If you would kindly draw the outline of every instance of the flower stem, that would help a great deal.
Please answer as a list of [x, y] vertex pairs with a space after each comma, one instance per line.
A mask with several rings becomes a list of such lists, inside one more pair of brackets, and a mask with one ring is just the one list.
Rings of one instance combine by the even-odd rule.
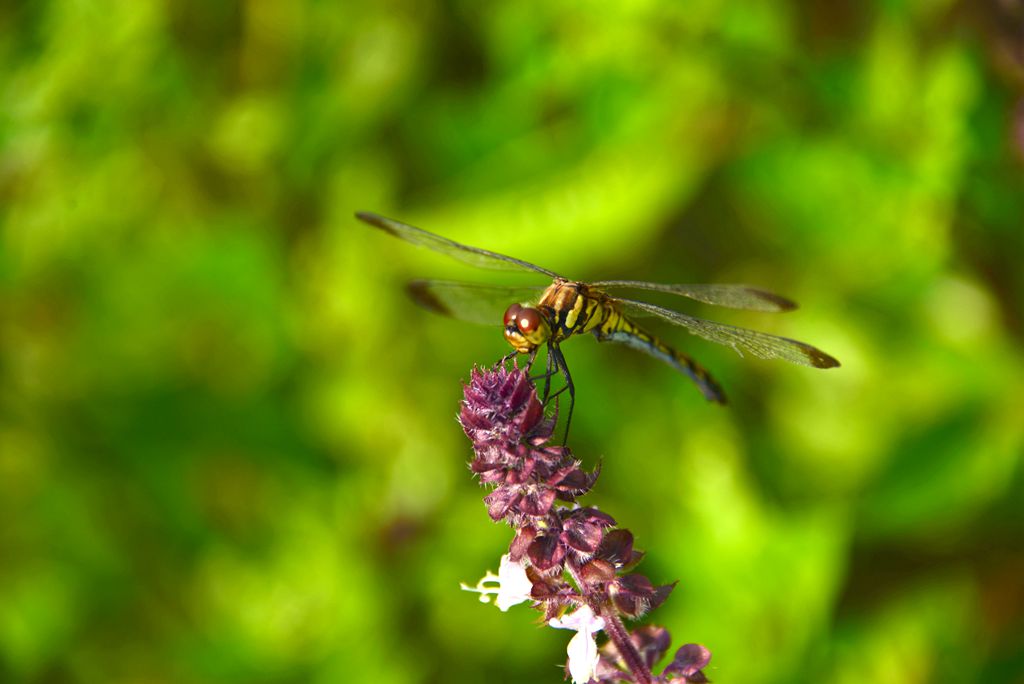
[[620, 656], [633, 676], [634, 684], [652, 684], [654, 680], [652, 675], [630, 638], [629, 634], [617, 612], [606, 606], [601, 609], [600, 616], [604, 621], [605, 625], [604, 630], [615, 645]]
[[[599, 609], [598, 614], [604, 621], [604, 630], [616, 647], [619, 654], [633, 676], [633, 684], [653, 684], [654, 680], [652, 673], [644, 662], [642, 657], [629, 637], [629, 633], [616, 610], [610, 606], [606, 605]], [[586, 594], [586, 585], [573, 564], [567, 564], [566, 567], [582, 594]]]

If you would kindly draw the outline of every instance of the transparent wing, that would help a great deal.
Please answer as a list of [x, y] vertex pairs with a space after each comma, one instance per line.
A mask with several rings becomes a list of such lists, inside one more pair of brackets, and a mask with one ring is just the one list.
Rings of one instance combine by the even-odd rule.
[[558, 274], [534, 264], [483, 249], [467, 246], [412, 226], [369, 212], [357, 212], [356, 217], [365, 222], [407, 242], [428, 248], [474, 266], [493, 270], [537, 272], [553, 278], [559, 278]]
[[782, 359], [793, 363], [820, 368], [832, 368], [840, 365], [837, 360], [824, 352], [803, 342], [693, 317], [648, 303], [623, 299], [615, 299], [625, 312], [653, 314], [675, 324], [687, 328], [691, 333], [717, 343], [731, 347], [741, 354], [745, 351], [764, 359]]
[[417, 280], [408, 283], [407, 290], [412, 299], [421, 306], [433, 312], [469, 322], [501, 326], [506, 308], [513, 303], [535, 303], [546, 287], [540, 286], [523, 287], [509, 286], [496, 286], [448, 281], [430, 280]]
[[662, 284], [639, 281], [602, 281], [590, 284], [601, 289], [625, 288], [664, 292], [685, 297], [708, 304], [739, 309], [774, 312], [788, 311], [797, 308], [797, 304], [791, 300], [767, 291], [746, 285], [726, 284]]

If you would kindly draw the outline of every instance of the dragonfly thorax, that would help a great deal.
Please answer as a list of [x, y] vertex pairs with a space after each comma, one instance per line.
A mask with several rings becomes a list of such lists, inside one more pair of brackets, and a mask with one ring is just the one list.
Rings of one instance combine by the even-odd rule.
[[545, 316], [539, 309], [532, 307], [524, 307], [517, 303], [509, 306], [504, 315], [504, 337], [518, 353], [531, 353], [551, 337], [551, 328]]

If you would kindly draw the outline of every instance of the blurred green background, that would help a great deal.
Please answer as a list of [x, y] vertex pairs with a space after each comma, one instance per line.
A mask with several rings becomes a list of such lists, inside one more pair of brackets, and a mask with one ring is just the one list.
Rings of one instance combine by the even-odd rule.
[[70, 0], [0, 3], [0, 682], [559, 682], [568, 633], [539, 629], [525, 606], [503, 614], [457, 589], [495, 568], [511, 533], [488, 519], [466, 465], [471, 450], [453, 418], [471, 366], [493, 362], [508, 349], [498, 331], [434, 317], [407, 302], [402, 283], [417, 276], [525, 283], [464, 267], [360, 225], [351, 214], [368, 209], [578, 277], [754, 283], [796, 298], [803, 308], [785, 316], [710, 310], [667, 300], [689, 312], [806, 340], [839, 357], [844, 367], [826, 372], [739, 356], [676, 330], [657, 329], [712, 370], [732, 398], [726, 410], [706, 403], [684, 377], [633, 351], [580, 338], [564, 346], [579, 390], [571, 447], [604, 474], [588, 501], [614, 515], [649, 553], [641, 569], [656, 582], [681, 581], [670, 601], [650, 617], [681, 643], [699, 641], [714, 652], [708, 675], [717, 682], [1024, 682], [1024, 266], [1024, 49], [1018, 0], [829, 2], [427, 2]]

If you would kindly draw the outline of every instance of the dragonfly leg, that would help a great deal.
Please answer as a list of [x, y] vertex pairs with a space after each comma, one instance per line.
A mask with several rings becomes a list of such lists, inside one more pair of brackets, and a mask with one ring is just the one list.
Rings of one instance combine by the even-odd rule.
[[[575, 391], [573, 382], [563, 355], [558, 346], [551, 344], [548, 348], [548, 352], [546, 360], [546, 369], [544, 373], [530, 378], [535, 384], [539, 379], [544, 379], [544, 388], [541, 401], [545, 406], [552, 400], [557, 400], [558, 396], [568, 390], [570, 397], [570, 405], [566, 425], [566, 430], [562, 445], [566, 444], [575, 402]], [[552, 379], [556, 373], [561, 373], [567, 384], [552, 393], [551, 388]], [[530, 361], [531, 365], [536, 355], [536, 350], [531, 354]]]
[[[534, 384], [541, 379], [545, 379], [545, 385], [541, 401], [546, 404], [550, 395], [550, 379], [557, 371], [557, 367], [553, 367], [553, 359], [549, 350], [546, 361], [546, 369], [544, 373], [529, 378]], [[531, 366], [537, 354], [537, 349], [531, 352], [530, 361]]]
[[[499, 368], [504, 366], [507, 362], [515, 357], [519, 353], [514, 350], [504, 356], [495, 363], [494, 368]], [[532, 363], [532, 356], [529, 363]]]
[[563, 392], [568, 390], [570, 398], [570, 403], [566, 421], [566, 425], [563, 440], [563, 447], [567, 442], [568, 436], [575, 403], [575, 391], [573, 382], [567, 364], [559, 347], [552, 345], [550, 349], [551, 353], [554, 357], [556, 369], [560, 369], [566, 382], [566, 386], [557, 391], [553, 396], [556, 397]]
[[549, 347], [546, 357], [546, 371], [544, 375], [544, 389], [542, 403], [546, 404], [549, 400], [550, 394], [551, 378], [555, 371], [553, 367], [553, 357], [551, 347]]

